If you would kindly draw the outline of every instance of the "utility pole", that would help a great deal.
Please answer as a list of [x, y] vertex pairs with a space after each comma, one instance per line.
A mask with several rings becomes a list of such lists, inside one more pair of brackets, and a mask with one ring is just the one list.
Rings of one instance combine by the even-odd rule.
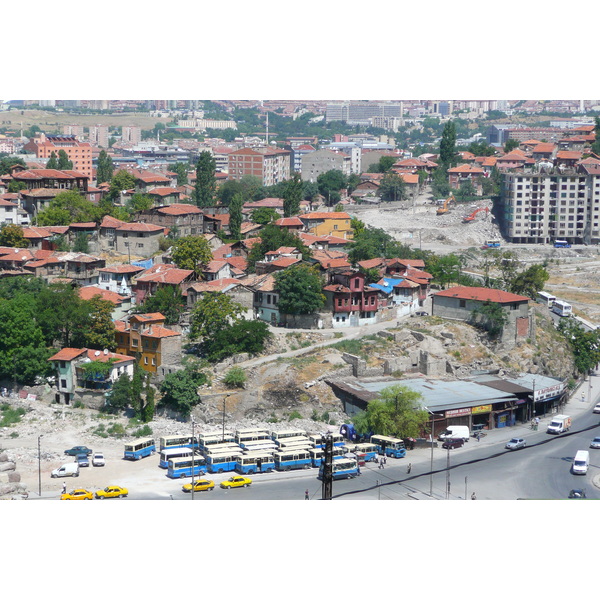
[[192, 502], [194, 499], [194, 481], [195, 459], [194, 437], [195, 431], [195, 421], [193, 417], [191, 422], [192, 426], [192, 462], [191, 485], [191, 496]]
[[41, 496], [41, 452], [40, 439], [44, 436], [40, 435], [38, 437], [38, 494], [40, 498]]
[[324, 450], [322, 466], [323, 464], [322, 483], [322, 500], [332, 500], [333, 463], [333, 440], [330, 434], [327, 435], [322, 437], [322, 441]]

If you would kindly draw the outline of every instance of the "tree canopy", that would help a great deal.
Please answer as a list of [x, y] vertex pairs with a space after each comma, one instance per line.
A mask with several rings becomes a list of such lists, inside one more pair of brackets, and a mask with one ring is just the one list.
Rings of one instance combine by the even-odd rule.
[[216, 180], [215, 176], [216, 166], [215, 160], [210, 151], [201, 151], [196, 167], [195, 201], [197, 206], [202, 208], [214, 206], [216, 186]]
[[320, 275], [311, 267], [307, 265], [294, 265], [276, 273], [274, 289], [279, 296], [278, 303], [278, 308], [281, 313], [292, 315], [312, 314], [318, 311], [324, 306], [325, 298], [322, 292], [322, 283]]
[[207, 241], [204, 237], [190, 236], [176, 239], [173, 244], [172, 249], [171, 258], [178, 268], [192, 270], [199, 276], [204, 267], [212, 260], [212, 253], [209, 245]]

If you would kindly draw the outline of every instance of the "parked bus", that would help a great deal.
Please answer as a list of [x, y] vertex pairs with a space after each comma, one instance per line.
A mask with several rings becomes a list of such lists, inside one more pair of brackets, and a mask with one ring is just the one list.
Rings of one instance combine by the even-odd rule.
[[[308, 451], [310, 455], [311, 459], [311, 466], [315, 468], [319, 468], [322, 462], [324, 454], [324, 448], [310, 448]], [[346, 453], [346, 449], [341, 447], [333, 447], [333, 456], [334, 460], [338, 459], [343, 458]]]
[[177, 435], [170, 435], [170, 436], [159, 437], [159, 445], [161, 451], [165, 449], [174, 448], [198, 448], [198, 440], [190, 435], [185, 436]]
[[292, 450], [290, 451], [279, 451], [274, 453], [275, 469], [279, 471], [287, 471], [293, 469], [306, 469], [311, 468], [311, 456], [308, 450]]
[[269, 439], [270, 440], [259, 440], [250, 442], [246, 442], [243, 446], [240, 446], [243, 452], [247, 452], [264, 451], [273, 452], [277, 450], [278, 446], [273, 441]]
[[234, 442], [227, 442], [225, 443], [211, 444], [203, 449], [202, 452], [205, 456], [208, 453], [220, 453], [229, 451], [233, 451], [239, 453], [243, 452], [240, 446]]
[[244, 454], [238, 458], [235, 470], [244, 474], [251, 474], [265, 472], [272, 472], [275, 468], [275, 464], [273, 456], [270, 454], [262, 452]]
[[565, 240], [555, 240], [553, 245], [554, 245], [555, 248], [571, 248], [571, 246], [569, 242]]
[[375, 436], [371, 436], [371, 443], [377, 447], [378, 454], [382, 454], [386, 456], [397, 458], [401, 458], [406, 455], [406, 451], [404, 443], [401, 439], [385, 436], [373, 435]]
[[324, 438], [330, 435], [333, 440], [333, 446], [340, 446], [344, 445], [345, 441], [344, 436], [339, 433], [335, 433], [329, 434], [323, 433], [325, 434], [312, 434], [307, 437], [315, 448], [320, 448], [324, 446], [323, 438]]
[[[357, 461], [353, 459], [345, 458], [338, 460], [334, 460], [332, 465], [333, 469], [332, 475], [334, 480], [348, 478], [353, 478], [360, 474], [359, 471]], [[319, 468], [319, 473], [318, 478], [322, 479], [325, 465], [323, 463]]]
[[246, 443], [250, 442], [257, 441], [271, 440], [270, 432], [266, 429], [252, 428], [254, 429], [248, 429], [236, 430], [235, 435], [235, 439], [236, 443], [242, 447], [244, 447]]
[[178, 478], [191, 477], [192, 475], [197, 476], [204, 475], [207, 470], [206, 460], [201, 456], [193, 456], [189, 457], [179, 458], [169, 460], [167, 470], [167, 476], [171, 478]]
[[361, 443], [354, 446], [353, 452], [363, 454], [365, 455], [365, 461], [377, 461], [378, 449], [376, 445], [371, 443]]
[[124, 445], [124, 458], [130, 460], [138, 460], [144, 457], [150, 456], [152, 454], [156, 451], [155, 441], [151, 438], [146, 438]]
[[572, 306], [566, 302], [559, 300], [555, 300], [552, 307], [552, 311], [562, 317], [568, 317], [572, 315]]
[[547, 292], [541, 291], [539, 292], [538, 293], [538, 302], [545, 304], [548, 308], [552, 308], [554, 301], [556, 301], [556, 296], [553, 295]]
[[288, 438], [283, 440], [278, 443], [277, 449], [280, 450], [287, 448], [296, 447], [301, 447], [312, 448], [313, 446], [311, 442], [305, 437], [295, 437], [293, 438]]
[[235, 438], [234, 434], [230, 431], [223, 432], [214, 432], [203, 434], [198, 435], [198, 441], [200, 449], [206, 448], [210, 446], [215, 444], [228, 443], [235, 443]]
[[209, 473], [221, 473], [235, 470], [238, 459], [242, 456], [242, 452], [223, 452], [219, 453], [207, 453], [205, 457], [206, 459], [206, 466]]
[[277, 444], [289, 438], [296, 437], [307, 437], [304, 430], [295, 429], [293, 430], [287, 430], [276, 432], [278, 431], [270, 431], [271, 439]]
[[485, 246], [488, 248], [499, 248], [501, 245], [501, 241], [497, 239], [492, 239], [494, 240], [489, 240], [485, 242]]
[[159, 467], [167, 469], [169, 460], [180, 458], [190, 457], [194, 454], [194, 450], [190, 448], [169, 448], [160, 451]]

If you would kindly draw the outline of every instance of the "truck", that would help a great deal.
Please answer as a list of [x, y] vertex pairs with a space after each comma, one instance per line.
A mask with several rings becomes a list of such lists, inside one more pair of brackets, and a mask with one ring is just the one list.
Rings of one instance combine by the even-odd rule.
[[70, 476], [75, 477], [79, 477], [79, 465], [76, 461], [72, 463], [68, 463], [56, 469], [51, 472], [51, 478], [68, 477]]
[[565, 432], [569, 430], [571, 426], [571, 417], [566, 415], [556, 415], [551, 421], [547, 428], [547, 433], [558, 434]]
[[447, 439], [461, 439], [465, 442], [469, 441], [470, 433], [469, 427], [464, 425], [450, 425], [442, 432], [438, 436], [438, 440], [443, 441]]

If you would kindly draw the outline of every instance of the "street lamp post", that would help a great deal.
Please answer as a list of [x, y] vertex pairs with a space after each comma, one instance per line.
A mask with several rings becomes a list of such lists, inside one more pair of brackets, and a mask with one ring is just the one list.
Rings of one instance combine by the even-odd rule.
[[225, 440], [225, 424], [226, 412], [225, 414], [226, 406], [226, 401], [230, 394], [228, 394], [224, 397], [223, 401], [222, 420], [222, 442], [226, 441]]
[[38, 494], [41, 498], [41, 449], [40, 440], [43, 435], [39, 435], [38, 438]]

